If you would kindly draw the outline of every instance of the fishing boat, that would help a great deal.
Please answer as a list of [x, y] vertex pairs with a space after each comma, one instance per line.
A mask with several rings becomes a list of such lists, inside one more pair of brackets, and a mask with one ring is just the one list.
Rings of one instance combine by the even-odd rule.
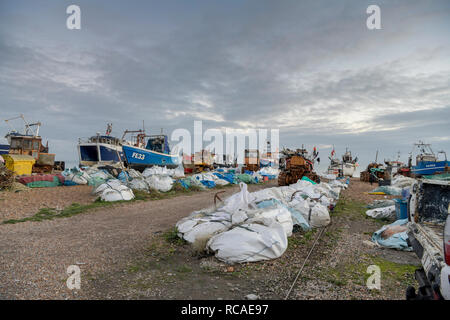
[[[182, 163], [182, 160], [178, 154], [172, 154], [169, 145], [167, 135], [162, 134], [156, 135], [146, 135], [144, 130], [139, 130], [137, 135], [133, 136], [131, 142], [122, 145], [122, 148], [125, 160], [127, 166], [138, 170], [143, 170], [148, 167], [157, 166], [164, 166], [168, 168], [174, 168], [178, 166]], [[132, 132], [137, 132], [127, 130], [124, 134]]]
[[[55, 154], [49, 153], [48, 141], [45, 147], [42, 143], [42, 138], [39, 134], [39, 130], [42, 122], [30, 123], [27, 122], [23, 114], [19, 116], [4, 121], [11, 127], [11, 130], [7, 133], [5, 137], [9, 146], [5, 146], [4, 151], [8, 150], [8, 153], [15, 162], [15, 156], [27, 156], [34, 158], [35, 162], [32, 168], [32, 172], [39, 173], [43, 173], [52, 172], [55, 160]], [[22, 119], [25, 128], [20, 132], [13, 127], [10, 123], [11, 120]]]
[[331, 156], [327, 157], [330, 159], [330, 164], [328, 167], [327, 172], [328, 174], [332, 174], [336, 176], [342, 176], [342, 164], [340, 160], [336, 157], [336, 154], [334, 148], [333, 149], [331, 152]]
[[77, 147], [79, 155], [79, 160], [80, 166], [90, 166], [98, 164], [103, 165], [123, 163], [125, 158], [122, 149], [122, 140], [111, 135], [112, 131], [112, 124], [108, 124], [106, 132], [103, 136], [99, 133], [87, 139], [80, 138]]
[[355, 172], [358, 165], [357, 162], [357, 156], [354, 160], [352, 157], [351, 151], [350, 151], [346, 149], [345, 153], [342, 157], [342, 172], [344, 176], [352, 177]]
[[[426, 175], [430, 175], [448, 170], [449, 162], [447, 159], [446, 153], [443, 151], [439, 151], [437, 155], [436, 155], [431, 148], [431, 144], [426, 144], [421, 141], [419, 143], [415, 143], [413, 149], [418, 149], [419, 153], [416, 157], [416, 165], [411, 167], [411, 172], [416, 176]], [[413, 151], [411, 151], [409, 159], [409, 163], [411, 164], [412, 157]], [[443, 153], [444, 159], [439, 160], [439, 155]]]
[[7, 139], [5, 138], [0, 138], [0, 155], [3, 154], [7, 154], [9, 153], [10, 145]]

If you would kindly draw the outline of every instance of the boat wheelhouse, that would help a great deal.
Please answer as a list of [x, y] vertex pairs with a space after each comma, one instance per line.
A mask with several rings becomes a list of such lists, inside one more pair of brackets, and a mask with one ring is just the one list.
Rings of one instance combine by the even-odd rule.
[[122, 141], [118, 138], [112, 136], [106, 135], [102, 135], [98, 134], [87, 139], [88, 140], [79, 139], [78, 147], [79, 159], [80, 166], [90, 166], [98, 164], [104, 164], [102, 165], [110, 164], [121, 163], [124, 158], [122, 148]]
[[165, 166], [169, 168], [174, 168], [178, 166], [182, 163], [180, 156], [177, 154], [171, 154], [167, 135], [162, 134], [156, 135], [146, 135], [143, 130], [139, 130], [139, 133], [133, 137], [131, 142], [122, 145], [124, 155], [127, 166], [139, 170], [143, 170], [148, 167], [157, 166]]
[[9, 144], [8, 154], [15, 155], [31, 156], [36, 161], [32, 169], [34, 173], [52, 172], [55, 159], [55, 154], [49, 153], [48, 143], [44, 146], [42, 143], [42, 137], [38, 135], [41, 124], [40, 122], [32, 123], [31, 124], [26, 121], [23, 114], [19, 116], [5, 121], [8, 125], [10, 120], [22, 119], [24, 123], [24, 130], [20, 132], [11, 127], [12, 129], [5, 137]]

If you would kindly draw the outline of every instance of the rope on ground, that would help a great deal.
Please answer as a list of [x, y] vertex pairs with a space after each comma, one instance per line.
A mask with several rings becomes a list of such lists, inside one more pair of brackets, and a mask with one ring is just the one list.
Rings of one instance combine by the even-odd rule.
[[318, 235], [316, 237], [312, 247], [311, 248], [304, 262], [296, 276], [285, 298], [285, 300], [287, 300], [293, 288], [296, 283], [308, 260], [311, 254], [314, 249], [317, 242], [327, 227], [323, 227], [325, 228], [322, 228]]

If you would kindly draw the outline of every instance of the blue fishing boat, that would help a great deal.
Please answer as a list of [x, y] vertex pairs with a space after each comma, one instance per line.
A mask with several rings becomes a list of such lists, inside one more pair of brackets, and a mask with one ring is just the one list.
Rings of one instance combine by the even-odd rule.
[[[416, 165], [412, 167], [411, 171], [414, 175], [418, 176], [425, 175], [431, 175], [436, 173], [445, 171], [450, 164], [444, 151], [439, 151], [437, 155], [442, 154], [444, 155], [444, 159], [438, 159], [438, 156], [433, 152], [431, 148], [431, 144], [425, 144], [421, 141], [413, 146], [418, 148], [420, 152], [416, 157]], [[412, 151], [410, 157], [410, 163], [412, 158]]]
[[[130, 143], [123, 143], [122, 148], [127, 166], [141, 171], [147, 167], [158, 166], [165, 166], [169, 168], [175, 168], [181, 164], [181, 160], [178, 154], [171, 154], [167, 136], [162, 134], [158, 135], [145, 135], [145, 133], [139, 133], [136, 137], [136, 139]], [[147, 137], [147, 143], [144, 142]]]

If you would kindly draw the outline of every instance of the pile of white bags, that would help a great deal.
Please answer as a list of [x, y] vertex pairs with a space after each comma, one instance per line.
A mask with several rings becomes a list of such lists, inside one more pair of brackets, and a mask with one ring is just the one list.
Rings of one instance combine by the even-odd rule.
[[154, 175], [162, 176], [179, 177], [183, 177], [185, 176], [184, 171], [184, 167], [181, 165], [174, 169], [169, 169], [166, 167], [155, 166], [148, 168], [145, 169], [142, 174], [144, 177], [148, 177]]
[[289, 186], [267, 188], [254, 192], [248, 192], [246, 183], [240, 183], [241, 191], [229, 197], [217, 208], [211, 208], [195, 212], [177, 223], [178, 235], [199, 249], [215, 253], [217, 258], [228, 263], [238, 263], [273, 259], [282, 255], [287, 247], [287, 237], [291, 236], [294, 224], [298, 225], [305, 230], [327, 226], [331, 221], [328, 208], [336, 204], [341, 190], [348, 186], [339, 182], [331, 184], [326, 183], [314, 184], [309, 181], [299, 180], [298, 182]]

